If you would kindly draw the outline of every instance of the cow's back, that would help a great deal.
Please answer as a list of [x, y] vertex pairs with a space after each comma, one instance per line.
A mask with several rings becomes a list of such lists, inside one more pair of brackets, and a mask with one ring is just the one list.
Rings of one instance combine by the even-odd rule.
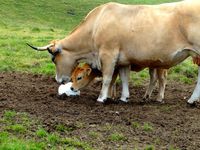
[[122, 61], [123, 65], [133, 63], [137, 64], [141, 64], [147, 66], [153, 66], [159, 64], [168, 65], [172, 65], [163, 63], [163, 59], [168, 63], [172, 53], [185, 43], [184, 39], [180, 32], [179, 27], [179, 20], [176, 7], [178, 6], [180, 2], [176, 3], [157, 5], [126, 5], [115, 3], [110, 3], [106, 5], [102, 9], [98, 19], [96, 22], [95, 29], [94, 40], [97, 47], [100, 48], [102, 45], [110, 50], [111, 50], [117, 47], [120, 49], [119, 65]]

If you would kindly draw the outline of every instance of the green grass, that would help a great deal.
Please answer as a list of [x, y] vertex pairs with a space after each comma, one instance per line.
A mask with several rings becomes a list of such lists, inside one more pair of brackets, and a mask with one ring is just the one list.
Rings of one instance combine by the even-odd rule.
[[146, 122], [142, 123], [144, 124], [142, 125], [138, 122], [132, 122], [131, 124], [132, 128], [140, 130], [141, 129], [148, 132], [151, 131], [153, 131], [153, 127], [150, 123]]
[[97, 138], [101, 136], [100, 133], [92, 131], [90, 133], [89, 131], [89, 136], [93, 138]]
[[[64, 132], [65, 130], [69, 130], [67, 129], [66, 128], [63, 124], [58, 124], [57, 126], [56, 124], [56, 129], [57, 131]], [[70, 130], [71, 130], [71, 129], [70, 128]]]
[[36, 131], [36, 135], [40, 138], [47, 137], [48, 133], [47, 132], [44, 128], [40, 128]]
[[141, 127], [141, 125], [137, 122], [132, 122], [131, 124], [134, 129], [137, 129]]
[[142, 127], [144, 131], [153, 131], [153, 126], [152, 125], [148, 123], [144, 123], [144, 125]]
[[18, 114], [14, 111], [8, 110], [10, 111], [5, 111], [4, 114], [4, 119], [6, 120], [10, 120], [14, 118], [14, 117]]
[[24, 125], [20, 124], [13, 124], [15, 125], [11, 125], [6, 128], [6, 130], [8, 130], [12, 132], [19, 133], [24, 133], [26, 131], [26, 127]]
[[[73, 149], [73, 150], [77, 149], [90, 150], [92, 149], [90, 145], [89, 144], [74, 137], [68, 137], [64, 135], [62, 135], [58, 132], [54, 131], [55, 132], [47, 132], [46, 128], [41, 128], [42, 124], [40, 124], [38, 120], [31, 118], [28, 114], [22, 113], [18, 113], [14, 111], [5, 111], [2, 118], [0, 118], [0, 149], [3, 150], [33, 150], [54, 149]], [[24, 118], [26, 118], [25, 120], [24, 122]]]
[[144, 150], [155, 150], [154, 146], [153, 145], [150, 145], [146, 146]]
[[113, 142], [121, 141], [125, 141], [126, 139], [126, 138], [123, 134], [119, 133], [114, 133], [112, 134], [107, 138], [111, 141], [115, 141]]
[[16, 137], [11, 135], [7, 132], [1, 132], [0, 135], [0, 149], [3, 150], [41, 150], [45, 148], [45, 144], [41, 142], [37, 142], [32, 140], [28, 140], [20, 139]]

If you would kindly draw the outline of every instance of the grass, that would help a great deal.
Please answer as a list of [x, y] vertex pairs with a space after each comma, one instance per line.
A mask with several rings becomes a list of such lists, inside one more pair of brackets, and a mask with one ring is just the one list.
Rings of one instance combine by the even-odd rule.
[[17, 113], [14, 111], [8, 110], [10, 111], [5, 111], [4, 116], [5, 121], [6, 120], [10, 120], [14, 118], [15, 117]]
[[[6, 110], [0, 119], [0, 149], [5, 150], [9, 149], [10, 150], [23, 150], [27, 149], [27, 150], [31, 149], [35, 150], [52, 149], [60, 149], [58, 150], [66, 149], [73, 150], [77, 149], [90, 150], [98, 148], [98, 146], [93, 146], [102, 142], [111, 143], [120, 147], [120, 144], [126, 142], [130, 142], [130, 137], [123, 133], [125, 127], [131, 132], [133, 127], [136, 133], [140, 133], [144, 131], [148, 134], [154, 134], [151, 132], [154, 132], [153, 127], [150, 123], [145, 122], [141, 123], [137, 122], [132, 122], [130, 128], [127, 126], [113, 126], [110, 124], [101, 125], [94, 128], [90, 131], [81, 133], [81, 128], [74, 129], [73, 131], [68, 132], [66, 129], [67, 125], [60, 123], [55, 127], [51, 128], [51, 131], [47, 130], [48, 128], [37, 119], [30, 115], [30, 114], [19, 112], [14, 111]], [[152, 145], [147, 145], [144, 143], [143, 149], [150, 149], [155, 147]], [[136, 139], [135, 143], [138, 144]], [[78, 132], [79, 134], [74, 134]], [[125, 147], [121, 147], [122, 149]], [[170, 148], [173, 149], [173, 147]]]
[[144, 122], [142, 126], [140, 123], [136, 122], [132, 122], [131, 124], [132, 128], [136, 129], [141, 130], [141, 129], [148, 132], [151, 131], [153, 131], [153, 127], [150, 123], [146, 122]]
[[48, 133], [47, 132], [44, 128], [39, 128], [36, 132], [36, 136], [39, 136], [37, 137], [42, 138], [47, 137]]
[[57, 131], [64, 132], [65, 130], [71, 131], [71, 127], [69, 130], [68, 128], [66, 129], [66, 127], [62, 124], [58, 124], [57, 126], [56, 124], [56, 129]]
[[125, 141], [126, 139], [126, 138], [123, 134], [119, 133], [114, 133], [112, 134], [107, 138], [111, 141], [115, 141], [113, 142], [121, 141]]
[[142, 127], [144, 131], [153, 131], [153, 126], [152, 125], [148, 123], [144, 123], [143, 127]]
[[90, 133], [89, 131], [89, 136], [93, 137], [91, 138], [96, 138], [100, 137], [100, 133], [92, 131]]
[[131, 124], [134, 129], [137, 129], [141, 127], [141, 125], [137, 122], [132, 122]]
[[41, 150], [45, 148], [45, 147], [44, 143], [40, 142], [37, 142], [32, 140], [28, 140], [20, 139], [11, 135], [7, 132], [1, 132], [0, 135], [0, 149], [3, 150], [31, 150], [29, 149], [34, 150]]
[[149, 145], [145, 147], [145, 150], [155, 150], [155, 149], [153, 145]]
[[77, 138], [67, 137], [62, 135], [58, 132], [54, 131], [55, 132], [47, 132], [45, 128], [41, 128], [42, 124], [40, 124], [38, 120], [32, 119], [30, 117], [27, 113], [26, 116], [26, 122], [25, 124], [24, 119], [25, 113], [18, 113], [14, 111], [5, 111], [2, 118], [0, 118], [0, 149], [5, 150], [9, 149], [10, 150], [24, 150], [29, 149], [33, 150], [52, 149], [81, 149], [88, 150], [92, 149], [90, 145], [85, 142], [80, 140]]
[[24, 133], [26, 131], [26, 127], [24, 125], [20, 124], [13, 124], [15, 125], [11, 125], [6, 128], [6, 130], [8, 130], [12, 132], [19, 133]]

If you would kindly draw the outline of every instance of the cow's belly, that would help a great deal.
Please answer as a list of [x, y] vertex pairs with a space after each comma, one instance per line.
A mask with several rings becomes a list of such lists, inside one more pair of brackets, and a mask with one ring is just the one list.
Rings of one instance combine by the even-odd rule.
[[119, 56], [118, 63], [118, 65], [136, 65], [141, 67], [142, 68], [148, 67], [155, 68], [165, 68], [167, 69], [178, 64], [187, 58], [189, 55], [188, 51], [184, 50], [182, 51], [178, 50], [180, 51], [176, 51], [173, 53], [164, 54], [160, 53], [160, 55], [156, 55], [156, 56], [152, 54], [150, 55], [143, 55], [139, 53], [135, 52], [131, 53], [129, 52], [128, 54], [126, 53], [121, 52]]

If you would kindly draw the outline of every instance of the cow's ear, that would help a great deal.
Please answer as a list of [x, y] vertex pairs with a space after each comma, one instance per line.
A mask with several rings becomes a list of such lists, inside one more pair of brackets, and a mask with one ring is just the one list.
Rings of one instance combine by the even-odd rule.
[[81, 66], [84, 68], [90, 68], [90, 66], [86, 63], [85, 63]]
[[91, 68], [87, 68], [87, 70], [86, 71], [88, 76], [91, 74], [92, 70]]
[[50, 41], [50, 44], [56, 45], [55, 44], [59, 41], [57, 39], [55, 40]]

